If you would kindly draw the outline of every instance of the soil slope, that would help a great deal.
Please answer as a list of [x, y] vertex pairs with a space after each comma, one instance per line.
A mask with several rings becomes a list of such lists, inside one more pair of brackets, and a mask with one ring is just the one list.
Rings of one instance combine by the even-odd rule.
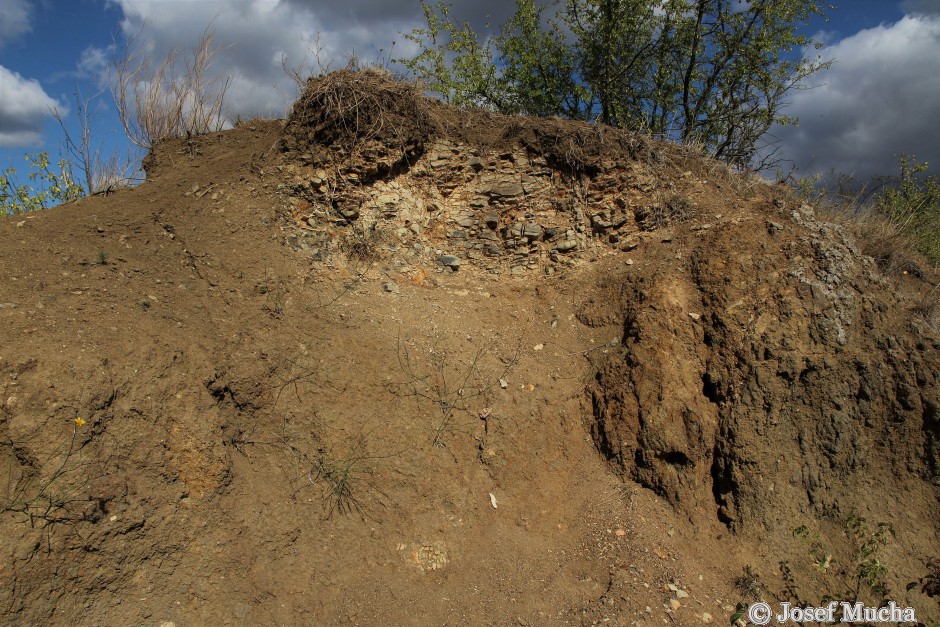
[[[148, 181], [133, 189], [0, 221], [0, 505], [0, 620], [6, 624], [617, 624], [723, 624], [743, 597], [741, 573], [757, 573], [770, 593], [785, 588], [778, 562], [788, 561], [803, 600], [844, 593], [837, 571], [851, 560], [850, 516], [891, 524], [897, 535], [881, 550], [891, 599], [915, 607], [924, 624], [940, 621], [937, 601], [904, 585], [927, 574], [927, 559], [940, 555], [940, 395], [936, 312], [925, 304], [938, 279], [928, 269], [887, 277], [847, 234], [788, 193], [678, 148], [612, 129], [451, 109], [377, 73], [339, 73], [311, 81], [288, 121], [252, 121], [223, 133], [163, 144], [147, 161]], [[800, 525], [826, 545], [834, 566], [822, 571], [810, 565], [809, 544], [792, 534]]]

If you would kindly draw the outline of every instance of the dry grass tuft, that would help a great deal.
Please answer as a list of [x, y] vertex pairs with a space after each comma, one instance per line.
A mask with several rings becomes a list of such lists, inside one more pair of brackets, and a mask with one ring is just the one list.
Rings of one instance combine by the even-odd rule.
[[911, 235], [905, 232], [901, 226], [887, 217], [871, 209], [858, 209], [847, 203], [819, 203], [818, 209], [822, 217], [829, 221], [839, 224], [853, 234], [858, 242], [860, 251], [873, 259], [881, 272], [887, 275], [897, 275], [906, 273], [919, 277], [924, 276], [925, 261], [916, 251], [916, 245]]
[[357, 71], [348, 69], [308, 79], [303, 94], [291, 110], [282, 146], [285, 151], [300, 154], [320, 152], [322, 162], [335, 157], [326, 149], [340, 150], [350, 156], [398, 162], [420, 155], [432, 141], [443, 138], [487, 150], [510, 150], [521, 147], [531, 154], [542, 156], [553, 166], [576, 173], [597, 173], [608, 162], [630, 159], [652, 162], [659, 158], [652, 141], [643, 135], [602, 125], [560, 119], [509, 116], [476, 109], [459, 109], [422, 95], [420, 85], [400, 81], [384, 68], [371, 67]]
[[189, 137], [221, 130], [225, 122], [222, 112], [223, 103], [229, 83], [228, 77], [210, 76], [209, 69], [219, 49], [213, 46], [214, 30], [209, 26], [189, 58], [180, 62], [180, 51], [174, 48], [157, 66], [140, 51], [133, 50], [138, 34], [116, 50], [113, 64], [112, 91], [125, 132], [132, 143], [149, 152], [158, 142], [177, 137]]
[[305, 151], [312, 145], [337, 146], [349, 153], [357, 153], [372, 141], [382, 145], [386, 150], [404, 155], [423, 153], [425, 143], [440, 130], [430, 111], [431, 107], [416, 85], [392, 80], [391, 74], [379, 68], [368, 68], [360, 71], [344, 70], [308, 79], [303, 94], [292, 108], [285, 134], [284, 149]]

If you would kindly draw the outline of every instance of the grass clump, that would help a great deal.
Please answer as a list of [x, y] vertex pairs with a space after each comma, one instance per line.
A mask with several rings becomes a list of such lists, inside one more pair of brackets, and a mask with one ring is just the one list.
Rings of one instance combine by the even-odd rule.
[[906, 155], [900, 155], [900, 175], [893, 185], [887, 186], [875, 196], [875, 209], [910, 236], [914, 247], [930, 261], [934, 264], [940, 263], [940, 181], [936, 175], [927, 174], [928, 163], [915, 163], [913, 158]]
[[928, 174], [928, 163], [916, 163], [912, 156], [902, 154], [899, 158], [900, 174], [894, 177], [876, 177], [864, 182], [851, 175], [834, 173], [824, 179], [819, 175], [796, 180], [793, 184], [796, 194], [805, 201], [821, 209], [830, 218], [838, 221], [855, 232], [858, 237], [862, 252], [875, 260], [881, 270], [888, 274], [909, 273], [919, 275], [924, 261], [936, 267], [940, 264], [940, 181], [936, 175]]

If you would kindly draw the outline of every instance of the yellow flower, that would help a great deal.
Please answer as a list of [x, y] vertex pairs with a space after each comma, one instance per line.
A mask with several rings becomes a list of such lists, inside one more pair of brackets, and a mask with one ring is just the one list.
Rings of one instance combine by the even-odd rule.
[[78, 417], [74, 419], [74, 423], [78, 426], [80, 427], [86, 424], [86, 422], [83, 418], [79, 417]]

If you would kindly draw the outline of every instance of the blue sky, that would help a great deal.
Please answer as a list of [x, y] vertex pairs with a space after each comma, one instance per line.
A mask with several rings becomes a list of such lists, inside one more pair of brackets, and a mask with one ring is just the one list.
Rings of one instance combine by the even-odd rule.
[[[173, 48], [190, 49], [211, 20], [216, 32], [216, 44], [223, 48], [214, 69], [232, 80], [224, 111], [228, 117], [282, 116], [295, 96], [295, 87], [281, 67], [282, 56], [291, 64], [317, 68], [310, 51], [320, 49], [320, 61], [341, 65], [351, 52], [368, 61], [380, 58], [395, 42], [395, 56], [406, 56], [410, 50], [400, 34], [422, 24], [418, 1], [355, 0], [0, 0], [0, 168], [23, 165], [23, 153], [47, 150], [55, 158], [61, 146], [61, 132], [48, 110], [55, 107], [68, 117], [75, 112], [73, 94], [77, 84], [87, 96], [104, 89], [114, 41], [144, 29], [138, 41], [158, 59]], [[940, 167], [940, 8], [940, 0], [833, 0], [838, 7], [829, 13], [830, 21], [813, 23], [808, 29], [826, 44], [821, 54], [836, 61], [831, 69], [810, 79], [814, 88], [793, 94], [787, 113], [801, 118], [800, 127], [773, 130], [782, 143], [782, 152], [802, 174], [837, 169], [863, 177], [896, 172], [898, 153], [911, 153]], [[107, 91], [93, 101], [96, 136], [105, 152], [124, 146], [123, 134]], [[454, 14], [481, 25], [487, 15], [498, 24], [512, 8], [508, 0], [454, 0]]]

